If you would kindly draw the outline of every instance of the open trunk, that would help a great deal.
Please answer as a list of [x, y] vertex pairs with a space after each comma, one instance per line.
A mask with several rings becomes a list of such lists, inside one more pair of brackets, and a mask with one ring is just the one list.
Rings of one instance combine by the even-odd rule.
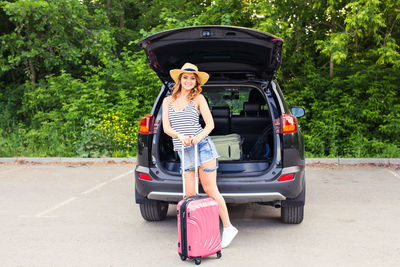
[[[231, 160], [227, 159], [223, 160], [219, 159], [219, 163], [218, 174], [227, 174], [257, 172], [266, 171], [271, 165], [275, 157], [275, 134], [272, 116], [269, 103], [263, 92], [257, 86], [241, 85], [208, 85], [203, 87], [203, 94], [206, 98], [213, 116], [215, 126], [213, 130], [210, 134], [210, 137], [234, 134], [240, 135], [241, 143], [241, 148], [240, 159]], [[158, 161], [163, 168], [171, 172], [179, 173], [181, 164], [177, 152], [173, 150], [172, 139], [164, 133], [161, 124], [158, 128], [158, 134], [159, 138], [158, 147]], [[200, 123], [204, 128], [204, 123], [200, 115]]]
[[213, 25], [203, 25], [201, 26], [187, 27], [169, 30], [152, 35], [142, 40], [138, 44], [145, 50], [149, 64], [164, 84], [172, 81], [169, 72], [172, 69], [179, 69], [184, 63], [189, 62], [196, 65], [199, 69], [210, 74], [210, 81], [233, 79], [238, 80], [245, 80], [254, 79], [267, 80], [271, 79], [280, 66], [283, 40], [271, 34], [248, 28], [231, 26]]

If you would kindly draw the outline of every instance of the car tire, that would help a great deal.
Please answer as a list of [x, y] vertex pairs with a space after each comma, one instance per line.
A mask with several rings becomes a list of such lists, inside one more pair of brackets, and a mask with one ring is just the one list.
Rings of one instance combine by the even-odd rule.
[[155, 201], [151, 203], [146, 203], [140, 204], [140, 211], [143, 218], [148, 221], [160, 221], [166, 218], [166, 217], [168, 210], [168, 203], [159, 201]]
[[281, 209], [281, 220], [283, 223], [290, 224], [299, 224], [303, 221], [304, 211], [304, 205], [299, 205], [301, 206], [285, 206], [287, 207], [282, 206]]

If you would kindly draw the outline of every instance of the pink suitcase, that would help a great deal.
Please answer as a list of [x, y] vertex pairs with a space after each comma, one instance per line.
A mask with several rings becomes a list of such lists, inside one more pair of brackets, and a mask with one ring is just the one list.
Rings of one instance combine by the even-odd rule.
[[[198, 180], [197, 157], [197, 144], [195, 147], [195, 160], [196, 164], [195, 169], [195, 173], [196, 195], [185, 198], [178, 203], [177, 208], [178, 243], [178, 252], [182, 260], [189, 258], [194, 260], [196, 265], [201, 264], [201, 258], [215, 254], [217, 254], [217, 258], [221, 258], [221, 244], [219, 222], [219, 208], [217, 203], [214, 199], [207, 197], [199, 196], [198, 191]], [[184, 171], [182, 171], [183, 187], [183, 193], [185, 197], [185, 182]], [[182, 164], [182, 170], [184, 165], [184, 158]]]

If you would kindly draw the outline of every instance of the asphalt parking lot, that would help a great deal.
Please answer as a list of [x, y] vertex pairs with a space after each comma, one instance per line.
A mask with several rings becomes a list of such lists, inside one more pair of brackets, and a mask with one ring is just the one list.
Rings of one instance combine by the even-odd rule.
[[[0, 164], [0, 266], [194, 266], [194, 262], [182, 262], [176, 253], [177, 237], [175, 207], [171, 204], [166, 221], [149, 223], [141, 218], [139, 208], [134, 202], [134, 192], [133, 165], [30, 165]], [[400, 259], [400, 170], [392, 168], [352, 167], [332, 168], [314, 167], [307, 169], [307, 195], [304, 222], [299, 225], [285, 225], [279, 222], [280, 211], [271, 207], [254, 204], [228, 206], [232, 221], [239, 230], [239, 234], [230, 247], [222, 251], [222, 259], [212, 256], [202, 261], [202, 266], [398, 266]]]

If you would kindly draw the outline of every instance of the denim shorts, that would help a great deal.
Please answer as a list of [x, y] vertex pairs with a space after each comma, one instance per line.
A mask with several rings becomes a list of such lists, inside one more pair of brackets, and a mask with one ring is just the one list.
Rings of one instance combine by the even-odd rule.
[[[212, 159], [219, 157], [214, 144], [211, 138], [208, 136], [198, 143], [198, 168], [201, 168], [201, 164], [206, 162]], [[185, 171], [195, 170], [195, 149], [194, 145], [192, 145], [184, 149], [185, 159], [184, 157], [185, 165]], [[216, 163], [216, 168], [211, 169], [207, 169], [203, 168], [203, 171], [210, 172], [215, 171], [218, 167], [218, 159]], [[178, 154], [182, 163], [182, 151], [179, 149]], [[182, 170], [182, 165], [181, 168]]]

